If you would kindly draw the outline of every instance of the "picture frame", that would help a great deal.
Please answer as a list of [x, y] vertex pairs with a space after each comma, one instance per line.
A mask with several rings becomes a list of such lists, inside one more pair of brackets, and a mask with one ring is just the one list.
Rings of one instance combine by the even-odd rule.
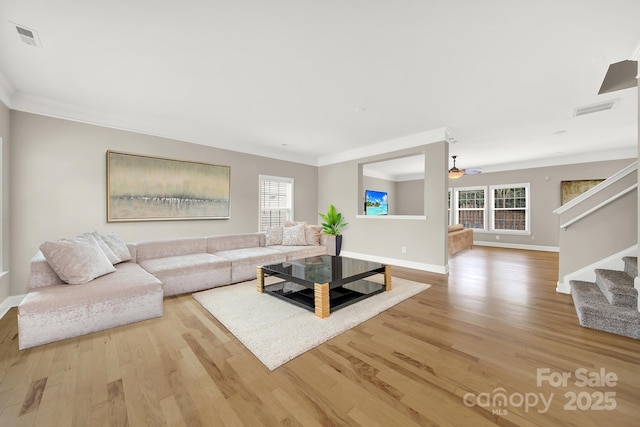
[[571, 180], [561, 181], [561, 205], [563, 205], [602, 182], [605, 179], [590, 179], [588, 180]]
[[140, 221], [191, 220], [230, 219], [230, 167], [228, 166], [108, 150], [106, 154], [107, 160], [107, 222]]

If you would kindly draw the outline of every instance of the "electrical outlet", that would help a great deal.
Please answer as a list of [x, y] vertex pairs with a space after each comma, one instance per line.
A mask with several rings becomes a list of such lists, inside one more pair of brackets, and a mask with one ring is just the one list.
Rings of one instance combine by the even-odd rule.
[[401, 251], [402, 253], [406, 253], [407, 251], [407, 250], [406, 246], [402, 246]]
[[494, 237], [496, 237], [496, 240], [500, 240], [500, 236], [498, 235]]

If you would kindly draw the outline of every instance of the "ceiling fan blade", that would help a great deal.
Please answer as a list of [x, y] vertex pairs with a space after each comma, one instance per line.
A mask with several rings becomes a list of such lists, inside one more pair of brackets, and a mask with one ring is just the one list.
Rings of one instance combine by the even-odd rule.
[[466, 168], [468, 169], [464, 169], [464, 174], [469, 175], [481, 174], [482, 172], [483, 171], [479, 168]]

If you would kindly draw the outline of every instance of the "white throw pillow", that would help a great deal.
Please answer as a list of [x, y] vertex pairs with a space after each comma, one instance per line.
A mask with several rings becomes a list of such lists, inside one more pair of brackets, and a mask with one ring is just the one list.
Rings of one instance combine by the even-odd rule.
[[109, 233], [105, 235], [100, 236], [107, 245], [122, 262], [126, 261], [130, 261], [132, 258], [130, 251], [125, 243], [117, 234], [113, 233]]
[[271, 227], [267, 229], [265, 233], [266, 237], [266, 241], [265, 246], [277, 245], [281, 245], [283, 238], [283, 227], [279, 226]]
[[288, 227], [284, 227], [283, 230], [282, 245], [291, 246], [302, 246], [306, 245], [305, 234], [305, 224], [300, 224], [300, 225]]
[[61, 239], [57, 241], [47, 241], [40, 245], [40, 250], [52, 268], [64, 282], [71, 284], [81, 284], [86, 283], [98, 277], [115, 271], [115, 269], [92, 235], [87, 234], [79, 237]]
[[113, 265], [123, 262], [110, 248], [104, 241], [100, 235], [95, 231], [94, 232], [82, 234], [84, 235], [91, 235], [96, 241], [101, 249], [105, 254], [109, 260]]

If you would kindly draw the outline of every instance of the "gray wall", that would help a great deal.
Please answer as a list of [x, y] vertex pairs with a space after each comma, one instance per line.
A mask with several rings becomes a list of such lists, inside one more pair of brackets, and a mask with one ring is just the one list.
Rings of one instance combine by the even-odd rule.
[[470, 187], [483, 185], [530, 183], [531, 201], [532, 206], [530, 227], [531, 231], [531, 236], [501, 234], [498, 242], [495, 233], [482, 233], [478, 232], [474, 234], [474, 241], [487, 244], [538, 246], [553, 248], [559, 248], [559, 220], [558, 215], [552, 212], [561, 205], [561, 181], [568, 180], [575, 180], [607, 178], [634, 162], [637, 159], [627, 159], [560, 166], [537, 168], [503, 172], [485, 173], [478, 175], [466, 175], [456, 180], [450, 180], [451, 188]]
[[[339, 211], [343, 213], [350, 225], [343, 230], [343, 251], [386, 259], [400, 265], [412, 265], [443, 272], [447, 264], [447, 192], [448, 144], [443, 141], [408, 150], [320, 167], [319, 172], [319, 206], [322, 211], [330, 204], [334, 204]], [[426, 219], [403, 219], [395, 217], [357, 217], [360, 205], [364, 202], [364, 189], [361, 182], [359, 186], [361, 164], [420, 153], [425, 153], [424, 205], [423, 210]], [[403, 245], [407, 250], [405, 254], [401, 250]]]
[[[258, 228], [258, 174], [294, 177], [295, 205], [295, 219], [315, 223], [319, 222], [317, 206], [318, 168], [168, 139], [20, 112], [11, 111], [11, 171], [10, 186], [12, 201], [10, 208], [11, 220], [11, 295], [26, 293], [29, 270], [29, 261], [43, 241], [72, 236], [93, 230], [118, 233], [124, 240], [134, 242], [161, 238], [197, 236], [243, 232], [255, 232]], [[207, 220], [106, 223], [106, 150], [114, 150], [231, 166], [231, 220]]]
[[[3, 141], [2, 150], [2, 163], [0, 166], [0, 172], [2, 175], [2, 204], [2, 212], [0, 213], [2, 220], [1, 224], [2, 228], [1, 232], [2, 258], [0, 274], [10, 269], [10, 219], [9, 204], [10, 166], [10, 110], [0, 101], [0, 137]], [[10, 273], [0, 276], [0, 304], [11, 294], [10, 279]]]
[[397, 204], [396, 215], [424, 215], [424, 180], [413, 180], [411, 181], [404, 181], [396, 182], [396, 196]]
[[[422, 213], [427, 220], [357, 218], [359, 203], [363, 202], [359, 189], [359, 161], [351, 161], [319, 168], [178, 141], [9, 110], [0, 103], [0, 135], [4, 141], [3, 164], [3, 265], [11, 274], [0, 277], [0, 299], [26, 292], [30, 259], [42, 241], [75, 235], [87, 231], [116, 232], [128, 241], [237, 232], [251, 232], [257, 230], [258, 174], [289, 176], [295, 179], [295, 219], [318, 223], [317, 212], [324, 212], [331, 202], [344, 214], [350, 224], [344, 231], [343, 250], [397, 260], [402, 263], [415, 263], [440, 267], [446, 266], [447, 187], [530, 182], [533, 207], [531, 226], [533, 236], [501, 236], [500, 244], [558, 246], [559, 224], [557, 216], [551, 212], [560, 205], [560, 180], [606, 178], [631, 163], [634, 159], [465, 176], [456, 182], [446, 179], [448, 164], [448, 148], [445, 142], [426, 145], [417, 149], [425, 153], [425, 179], [422, 192]], [[231, 220], [106, 223], [106, 153], [108, 149], [189, 160], [231, 165]], [[496, 244], [495, 235], [476, 233], [475, 240]], [[394, 157], [416, 153], [414, 149], [389, 155]], [[362, 161], [384, 160], [387, 156], [376, 156]], [[408, 249], [406, 253], [401, 252], [402, 245]]]

